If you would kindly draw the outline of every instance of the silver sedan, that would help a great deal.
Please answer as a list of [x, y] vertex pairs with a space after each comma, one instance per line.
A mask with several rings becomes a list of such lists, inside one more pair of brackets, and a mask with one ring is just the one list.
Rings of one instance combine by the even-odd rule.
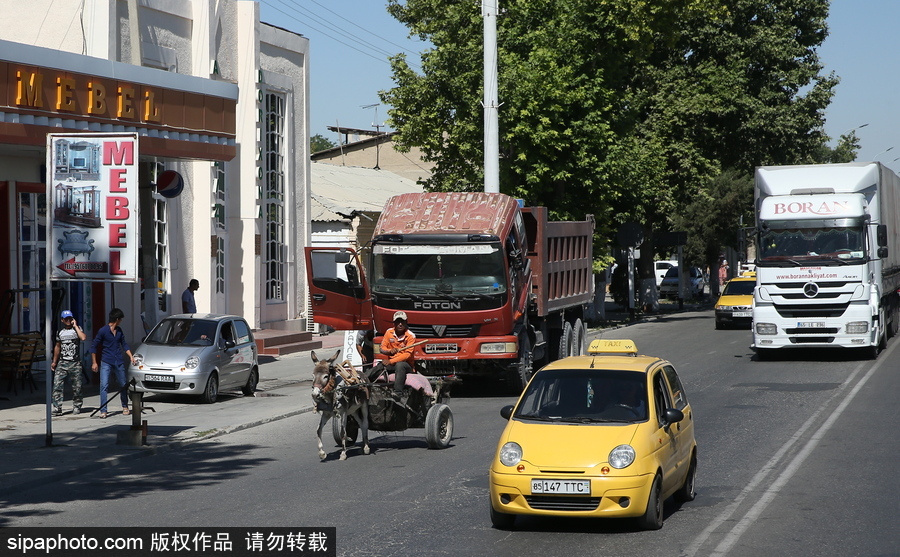
[[182, 314], [169, 317], [160, 322], [134, 351], [134, 364], [128, 367], [128, 380], [135, 379], [135, 391], [149, 393], [199, 395], [202, 402], [214, 403], [220, 390], [241, 390], [246, 396], [252, 396], [259, 380], [258, 353], [251, 329], [241, 316], [209, 314]]

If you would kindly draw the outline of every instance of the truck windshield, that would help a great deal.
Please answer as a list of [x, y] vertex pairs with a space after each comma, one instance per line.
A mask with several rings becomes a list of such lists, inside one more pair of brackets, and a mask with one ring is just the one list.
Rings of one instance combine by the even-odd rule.
[[473, 246], [374, 246], [373, 255], [372, 292], [384, 294], [396, 293], [475, 294], [494, 294], [506, 292], [507, 284], [502, 251], [498, 246], [481, 245]]
[[814, 262], [818, 264], [844, 264], [855, 263], [865, 259], [866, 251], [866, 241], [865, 228], [859, 227], [847, 228], [802, 228], [788, 229], [770, 228], [761, 232], [758, 261], [763, 264], [783, 264], [804, 265]]

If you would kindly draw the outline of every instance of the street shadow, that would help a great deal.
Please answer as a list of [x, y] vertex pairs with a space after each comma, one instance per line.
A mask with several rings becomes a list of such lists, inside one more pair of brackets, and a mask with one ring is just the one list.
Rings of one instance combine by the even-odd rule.
[[[137, 448], [114, 463], [99, 461], [102, 451], [85, 447], [49, 447], [41, 450], [55, 452], [61, 467], [73, 461], [88, 462], [98, 461], [96, 470], [73, 475], [69, 478], [50, 482], [17, 492], [0, 494], [0, 528], [9, 526], [14, 519], [55, 514], [54, 510], [33, 508], [47, 504], [61, 504], [79, 500], [87, 505], [98, 504], [108, 501], [130, 498], [151, 492], [169, 492], [190, 489], [218, 487], [236, 478], [250, 474], [253, 470], [274, 459], [260, 458], [257, 445], [247, 444], [220, 446], [208, 444], [196, 444], [177, 451], [167, 451], [164, 458], [139, 458], [147, 448]], [[30, 472], [41, 473], [37, 470], [23, 469], [22, 474], [27, 477]], [[42, 464], [47, 459], [38, 459]]]

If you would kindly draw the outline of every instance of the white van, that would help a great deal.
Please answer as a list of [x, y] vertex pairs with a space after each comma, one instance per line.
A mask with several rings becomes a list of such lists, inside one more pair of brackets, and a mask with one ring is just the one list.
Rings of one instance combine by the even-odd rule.
[[655, 261], [655, 269], [656, 285], [658, 289], [669, 268], [677, 267], [677, 260], [664, 260], [660, 261]]

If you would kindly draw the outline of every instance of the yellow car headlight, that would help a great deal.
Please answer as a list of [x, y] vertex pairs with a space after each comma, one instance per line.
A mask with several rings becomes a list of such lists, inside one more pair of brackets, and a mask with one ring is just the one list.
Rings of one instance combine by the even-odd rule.
[[522, 448], [518, 443], [512, 442], [508, 442], [502, 446], [499, 452], [499, 459], [502, 464], [509, 467], [516, 466], [521, 461], [523, 454]]
[[626, 468], [628, 466], [635, 460], [635, 450], [629, 445], [619, 445], [610, 452], [609, 459], [609, 463], [613, 468], [620, 469]]

